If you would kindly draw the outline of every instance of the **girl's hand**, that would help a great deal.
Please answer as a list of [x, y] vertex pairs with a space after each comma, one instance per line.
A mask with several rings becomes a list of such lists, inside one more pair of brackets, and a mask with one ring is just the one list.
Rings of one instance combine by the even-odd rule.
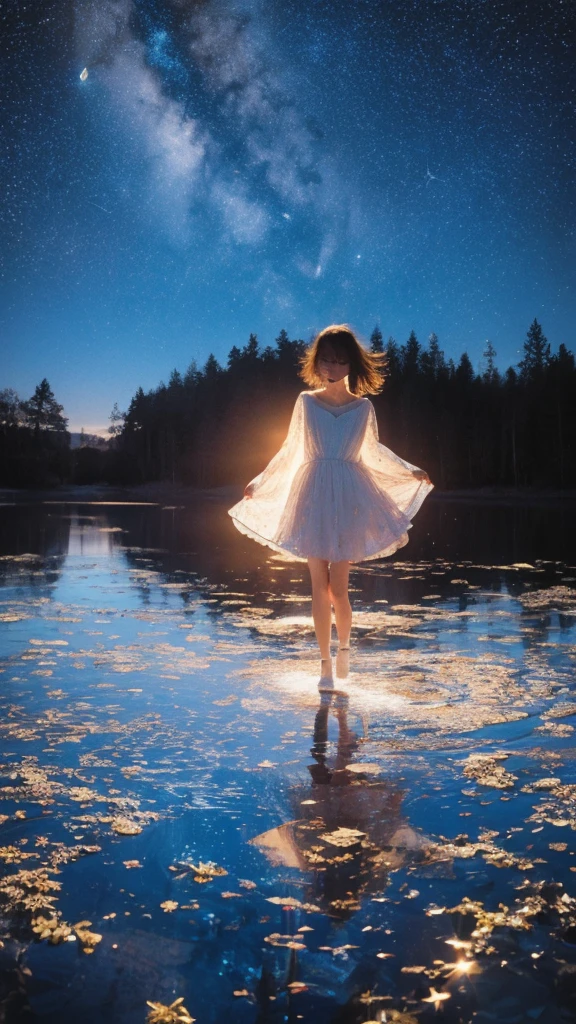
[[251, 482], [245, 487], [244, 492], [244, 497], [247, 498], [251, 498], [253, 495], [254, 490], [254, 486]]
[[431, 482], [428, 475], [426, 471], [418, 469], [413, 474], [416, 479], [422, 480], [428, 483], [432, 483]]

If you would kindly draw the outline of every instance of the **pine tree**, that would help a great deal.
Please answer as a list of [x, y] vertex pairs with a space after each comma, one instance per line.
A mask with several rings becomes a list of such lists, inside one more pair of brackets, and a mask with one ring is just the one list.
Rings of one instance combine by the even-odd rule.
[[19, 427], [22, 423], [22, 404], [16, 392], [11, 388], [7, 388], [0, 391], [0, 426], [5, 427]]
[[254, 363], [258, 358], [258, 345], [257, 336], [253, 333], [251, 333], [247, 344], [242, 351], [242, 356]]
[[541, 326], [535, 317], [528, 331], [524, 346], [524, 358], [519, 362], [520, 376], [523, 383], [538, 381], [542, 378], [546, 369], [550, 363], [550, 346], [543, 333]]
[[210, 353], [203, 370], [203, 375], [206, 381], [215, 381], [223, 371], [216, 359], [214, 355]]
[[490, 340], [487, 340], [486, 347], [483, 352], [484, 368], [482, 375], [482, 380], [489, 385], [499, 385], [500, 381], [500, 374], [495, 363], [496, 351]]
[[107, 431], [114, 439], [122, 433], [127, 414], [120, 411], [117, 403], [115, 403], [109, 418], [111, 424]]
[[393, 381], [399, 378], [401, 370], [401, 360], [399, 347], [395, 339], [390, 335], [386, 345], [386, 376]]
[[474, 372], [471, 360], [466, 351], [461, 355], [460, 360], [455, 372], [456, 379], [460, 385], [464, 384], [465, 385], [471, 384], [474, 380]]
[[195, 387], [198, 379], [199, 372], [197, 366], [196, 361], [193, 359], [185, 372], [183, 380], [184, 385], [187, 389], [191, 389]]
[[275, 340], [278, 353], [281, 356], [286, 350], [290, 350], [292, 345], [289, 338], [288, 334], [284, 328], [279, 331], [280, 332], [278, 336]]
[[46, 378], [45, 377], [36, 388], [33, 396], [26, 402], [22, 403], [22, 409], [28, 425], [33, 428], [35, 435], [39, 435], [41, 430], [62, 433], [66, 431], [68, 420], [62, 415], [63, 407], [56, 402], [55, 397]]
[[415, 332], [411, 331], [410, 335], [406, 344], [402, 346], [401, 350], [402, 368], [404, 375], [411, 377], [416, 377], [419, 371], [420, 355], [420, 344], [417, 339]]
[[434, 380], [437, 380], [440, 375], [446, 368], [444, 353], [440, 348], [438, 338], [435, 333], [430, 333], [428, 348], [422, 352], [420, 360], [422, 371]]
[[370, 351], [374, 353], [383, 353], [384, 349], [382, 332], [377, 324], [374, 328], [370, 337]]
[[242, 357], [242, 354], [239, 348], [235, 344], [231, 349], [228, 355], [227, 364], [228, 369], [233, 369], [240, 361]]
[[555, 358], [560, 371], [568, 376], [574, 373], [576, 367], [576, 363], [574, 355], [566, 346], [564, 343], [560, 343], [558, 352]]

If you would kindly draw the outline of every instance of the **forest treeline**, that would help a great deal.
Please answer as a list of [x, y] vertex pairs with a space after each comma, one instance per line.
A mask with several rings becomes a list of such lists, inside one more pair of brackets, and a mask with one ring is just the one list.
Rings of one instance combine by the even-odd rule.
[[[254, 333], [243, 348], [233, 346], [224, 367], [211, 354], [201, 369], [193, 361], [184, 373], [174, 370], [168, 381], [147, 392], [138, 387], [125, 414], [115, 406], [111, 414], [110, 449], [104, 452], [85, 446], [72, 453], [66, 445], [65, 421], [45, 380], [28, 403], [20, 403], [13, 391], [0, 392], [0, 474], [4, 486], [46, 485], [46, 473], [67, 482], [83, 483], [105, 481], [116, 485], [163, 481], [207, 487], [246, 482], [262, 469], [284, 440], [295, 397], [305, 387], [298, 375], [299, 360], [307, 345], [303, 340], [291, 340], [283, 329], [274, 344], [261, 350]], [[381, 441], [407, 460], [426, 469], [438, 489], [494, 486], [567, 488], [576, 486], [576, 369], [574, 354], [562, 343], [554, 354], [536, 318], [528, 329], [520, 362], [502, 373], [496, 368], [496, 350], [488, 342], [478, 371], [464, 352], [457, 363], [446, 358], [434, 333], [423, 347], [413, 331], [403, 345], [390, 338], [385, 342], [378, 326], [369, 338], [371, 351], [386, 352], [387, 379], [381, 394], [372, 397], [378, 417]]]

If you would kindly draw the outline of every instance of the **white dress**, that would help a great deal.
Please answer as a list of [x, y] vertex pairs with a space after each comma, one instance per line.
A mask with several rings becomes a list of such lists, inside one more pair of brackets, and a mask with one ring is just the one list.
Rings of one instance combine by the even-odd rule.
[[239, 531], [257, 541], [298, 561], [313, 557], [334, 561], [347, 560], [355, 562], [388, 556], [407, 543], [411, 520], [434, 485], [413, 475], [417, 468], [399, 457], [379, 442], [375, 408], [369, 399], [360, 397], [339, 407], [329, 406], [314, 393], [303, 391], [296, 400], [287, 436], [281, 448], [261, 473], [252, 482], [253, 496], [241, 500], [228, 511]]

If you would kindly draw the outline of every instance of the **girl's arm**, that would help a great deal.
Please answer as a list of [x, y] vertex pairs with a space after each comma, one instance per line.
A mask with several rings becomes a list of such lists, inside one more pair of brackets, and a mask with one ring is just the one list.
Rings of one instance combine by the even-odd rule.
[[370, 408], [365, 435], [361, 452], [361, 459], [377, 478], [383, 488], [392, 498], [399, 509], [410, 517], [418, 510], [427, 494], [434, 488], [425, 471], [401, 458], [379, 441], [378, 426], [374, 407], [370, 401]]
[[281, 447], [262, 472], [246, 485], [244, 492], [244, 498], [251, 498], [257, 490], [259, 497], [276, 496], [276, 492], [282, 487], [284, 482], [291, 477], [291, 470], [302, 454], [303, 448], [303, 420], [302, 395], [300, 394], [295, 403], [287, 435]]

